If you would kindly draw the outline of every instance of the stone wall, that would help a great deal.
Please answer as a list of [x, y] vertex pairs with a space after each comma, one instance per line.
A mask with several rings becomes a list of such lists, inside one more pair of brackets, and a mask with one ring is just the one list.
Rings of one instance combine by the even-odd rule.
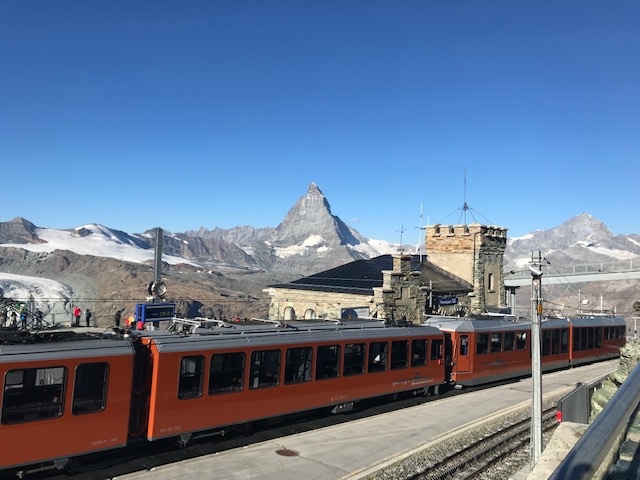
[[426, 227], [426, 236], [425, 240], [426, 250], [429, 261], [441, 268], [467, 281], [473, 285], [474, 290], [471, 300], [471, 308], [473, 313], [479, 313], [488, 308], [499, 308], [505, 305], [505, 292], [503, 272], [503, 260], [507, 239], [507, 229], [501, 227], [487, 226], [475, 223], [470, 225], [445, 225], [437, 224]]

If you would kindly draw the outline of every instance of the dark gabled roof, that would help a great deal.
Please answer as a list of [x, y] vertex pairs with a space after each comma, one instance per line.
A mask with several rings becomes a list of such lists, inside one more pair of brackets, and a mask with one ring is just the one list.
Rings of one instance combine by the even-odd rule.
[[[383, 255], [367, 260], [357, 260], [332, 269], [328, 270], [284, 284], [270, 285], [271, 288], [281, 288], [367, 295], [373, 295], [373, 287], [383, 287], [383, 271], [389, 271], [393, 269], [393, 259], [391, 255]], [[420, 255], [412, 255], [411, 264], [411, 271], [420, 271], [420, 284], [427, 286], [431, 283], [434, 292], [447, 293], [465, 293], [473, 290], [472, 286], [463, 280], [445, 271], [425, 260], [420, 264]]]

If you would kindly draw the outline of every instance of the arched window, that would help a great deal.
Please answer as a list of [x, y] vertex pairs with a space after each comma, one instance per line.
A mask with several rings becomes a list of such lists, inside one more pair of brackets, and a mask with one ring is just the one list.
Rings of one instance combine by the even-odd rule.
[[315, 311], [312, 309], [307, 309], [305, 312], [304, 318], [307, 319], [311, 319], [315, 318]]
[[295, 320], [296, 316], [295, 311], [292, 307], [286, 307], [284, 313], [284, 320]]

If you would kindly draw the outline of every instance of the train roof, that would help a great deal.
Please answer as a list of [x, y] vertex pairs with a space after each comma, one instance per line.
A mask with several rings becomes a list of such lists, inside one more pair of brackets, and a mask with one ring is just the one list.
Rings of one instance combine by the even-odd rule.
[[[498, 331], [515, 331], [530, 330], [531, 326], [531, 322], [520, 322], [516, 317], [507, 315], [497, 315], [493, 316], [479, 318], [463, 317], [432, 317], [427, 320], [426, 325], [433, 326], [447, 332], [475, 332]], [[569, 323], [567, 319], [554, 319], [544, 319], [542, 322], [542, 329], [557, 328], [568, 328]]]
[[595, 316], [590, 316], [572, 317], [568, 319], [571, 324], [575, 327], [607, 326], [625, 326], [626, 324], [624, 318], [618, 317], [607, 316], [593, 315]]
[[108, 357], [126, 355], [133, 355], [133, 349], [130, 340], [114, 335], [109, 337], [86, 338], [63, 341], [64, 340], [31, 343], [9, 344], [0, 345], [0, 363], [14, 362], [27, 360], [32, 361], [56, 359], [66, 359], [92, 357]]
[[227, 335], [178, 335], [165, 332], [158, 332], [146, 331], [138, 334], [142, 337], [150, 339], [154, 342], [160, 352], [193, 351], [207, 349], [225, 349], [247, 347], [259, 347], [333, 342], [340, 341], [376, 340], [380, 341], [403, 338], [412, 338], [444, 335], [437, 328], [418, 326], [411, 327], [343, 328], [339, 327], [307, 330], [276, 331], [271, 333]]

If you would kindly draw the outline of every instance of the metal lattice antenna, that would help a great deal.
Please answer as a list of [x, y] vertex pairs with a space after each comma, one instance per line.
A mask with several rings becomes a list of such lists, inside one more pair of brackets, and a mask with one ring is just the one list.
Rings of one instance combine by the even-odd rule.
[[464, 202], [462, 206], [452, 212], [443, 219], [438, 223], [443, 223], [446, 219], [452, 215], [457, 211], [462, 210], [458, 221], [459, 224], [462, 219], [464, 215], [464, 224], [467, 224], [467, 220], [466, 215], [467, 211], [469, 211], [474, 221], [477, 222], [473, 212], [477, 213], [480, 217], [484, 218], [489, 224], [495, 224], [478, 212], [468, 205], [467, 200], [467, 196], [466, 192], [467, 188], [467, 183], [466, 176], [467, 172], [465, 168], [464, 173]]
[[400, 253], [402, 253], [404, 252], [403, 245], [403, 234], [405, 230], [403, 225], [401, 223], [401, 228], [398, 232], [400, 233]]

